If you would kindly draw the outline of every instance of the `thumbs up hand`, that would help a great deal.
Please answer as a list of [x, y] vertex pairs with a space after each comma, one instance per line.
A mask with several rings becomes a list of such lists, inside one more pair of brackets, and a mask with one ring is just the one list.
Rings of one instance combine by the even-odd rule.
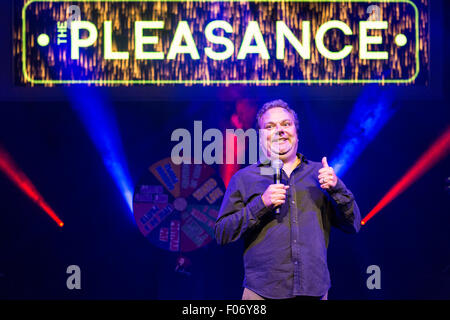
[[317, 172], [319, 172], [319, 176], [318, 177], [321, 188], [326, 189], [334, 188], [336, 186], [337, 182], [337, 177], [332, 167], [329, 166], [327, 162], [327, 158], [323, 156], [322, 161], [322, 163], [323, 167]]

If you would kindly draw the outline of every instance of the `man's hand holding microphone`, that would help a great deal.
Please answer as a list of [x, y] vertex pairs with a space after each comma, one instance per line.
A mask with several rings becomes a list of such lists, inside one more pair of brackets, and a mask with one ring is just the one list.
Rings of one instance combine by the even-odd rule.
[[262, 200], [266, 207], [272, 209], [280, 206], [285, 202], [286, 198], [286, 191], [289, 187], [290, 186], [286, 185], [279, 183], [281, 184], [271, 184], [265, 191], [262, 196]]

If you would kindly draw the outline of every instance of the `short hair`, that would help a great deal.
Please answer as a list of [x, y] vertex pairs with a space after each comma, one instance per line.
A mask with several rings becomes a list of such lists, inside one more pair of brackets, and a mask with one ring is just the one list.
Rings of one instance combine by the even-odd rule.
[[261, 129], [259, 123], [264, 113], [270, 109], [275, 108], [282, 108], [286, 110], [292, 114], [294, 119], [294, 122], [297, 132], [299, 131], [299, 123], [297, 113], [292, 109], [289, 106], [286, 102], [280, 99], [278, 99], [265, 103], [258, 111], [256, 117], [257, 124], [257, 129]]

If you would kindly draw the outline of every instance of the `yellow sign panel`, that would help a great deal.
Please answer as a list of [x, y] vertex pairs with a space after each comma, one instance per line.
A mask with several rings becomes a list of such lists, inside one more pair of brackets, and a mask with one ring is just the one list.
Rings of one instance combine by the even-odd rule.
[[381, 1], [342, 0], [330, 1], [295, 0], [277, 1], [137, 1], [130, 0], [105, 1], [32, 0], [25, 4], [22, 11], [22, 27], [21, 38], [23, 82], [48, 85], [85, 83], [101, 85], [168, 84], [252, 84], [256, 85], [299, 84], [391, 83], [404, 84], [414, 83], [420, 72], [420, 38], [419, 9], [409, 0]]

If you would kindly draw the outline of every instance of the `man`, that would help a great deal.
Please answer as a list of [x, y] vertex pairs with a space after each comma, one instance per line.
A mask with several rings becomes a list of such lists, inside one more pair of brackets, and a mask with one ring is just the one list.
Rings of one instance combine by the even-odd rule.
[[[327, 263], [327, 251], [330, 227], [334, 226], [351, 233], [358, 232], [360, 227], [360, 213], [352, 194], [329, 166], [325, 156], [321, 163], [308, 160], [298, 152], [298, 119], [296, 113], [283, 100], [275, 100], [264, 105], [257, 114], [257, 123], [260, 130], [260, 142], [267, 158], [238, 171], [231, 179], [226, 191], [216, 223], [215, 230], [217, 242], [222, 245], [244, 237], [244, 263], [245, 271], [243, 300], [264, 299], [326, 299], [330, 284], [330, 278]], [[273, 174], [263, 174], [271, 169], [271, 161], [277, 157], [283, 162], [281, 184], [274, 184]], [[280, 207], [280, 213], [276, 213], [276, 207]]]

